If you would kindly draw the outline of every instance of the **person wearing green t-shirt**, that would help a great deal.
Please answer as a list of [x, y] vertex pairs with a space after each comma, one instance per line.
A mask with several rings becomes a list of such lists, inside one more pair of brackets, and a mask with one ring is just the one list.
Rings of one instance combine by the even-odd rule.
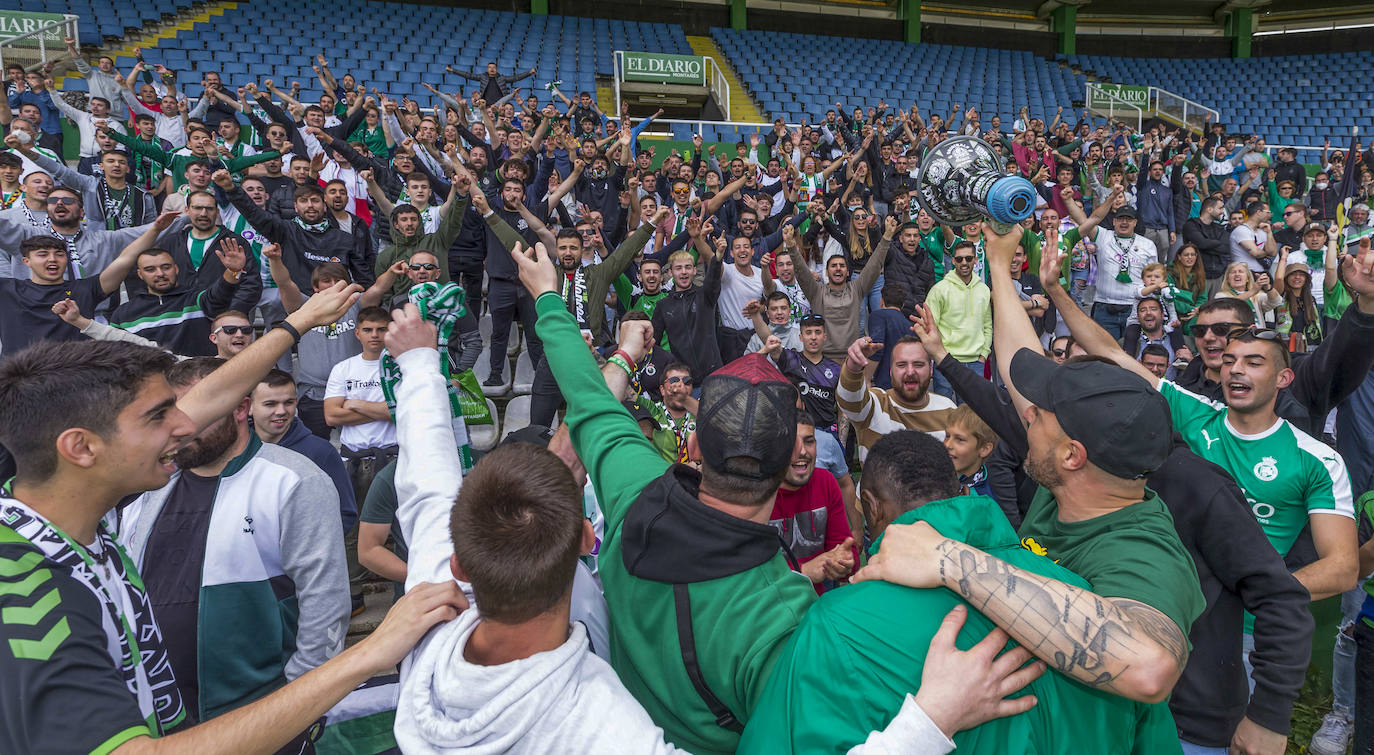
[[1172, 433], [1167, 405], [1151, 384], [1115, 366], [1094, 360], [1056, 365], [1046, 358], [1010, 275], [1011, 260], [1021, 240], [1022, 228], [1001, 236], [984, 229], [993, 291], [994, 338], [999, 368], [1019, 415], [1026, 420], [1029, 446], [1026, 469], [1041, 486], [1019, 531], [1023, 547], [1048, 557], [1090, 582], [1092, 591], [1036, 573], [970, 545], [957, 542], [926, 522], [889, 526], [878, 553], [855, 579], [881, 579], [915, 587], [946, 587], [958, 593], [1053, 669], [1091, 688], [1152, 704], [1167, 698], [1188, 660], [1188, 630], [1205, 605], [1192, 559], [1180, 541], [1164, 503], [1145, 486], [1144, 477], [1163, 463], [1171, 451]]
[[[923, 677], [930, 643], [944, 615], [956, 606], [967, 605], [968, 619], [957, 641], [962, 647], [999, 633], [994, 623], [949, 588], [913, 589], [881, 581], [867, 581], [824, 594], [804, 617], [775, 668], [740, 743], [739, 753], [843, 752], [891, 719], [900, 707], [913, 679]], [[1026, 550], [994, 500], [982, 495], [962, 496], [952, 462], [942, 444], [923, 432], [907, 430], [886, 435], [875, 444], [866, 458], [861, 498], [870, 533], [879, 538], [871, 551], [879, 551], [888, 522], [902, 526], [924, 521], [948, 537], [980, 549], [1014, 567], [1082, 589], [1090, 588], [1085, 580], [1045, 556]], [[959, 753], [1133, 752], [1142, 753], [1180, 752], [1174, 720], [1165, 703], [1143, 704], [1077, 683], [1060, 672], [1048, 672], [1025, 687], [1037, 702], [1028, 713], [987, 722], [952, 737]]]

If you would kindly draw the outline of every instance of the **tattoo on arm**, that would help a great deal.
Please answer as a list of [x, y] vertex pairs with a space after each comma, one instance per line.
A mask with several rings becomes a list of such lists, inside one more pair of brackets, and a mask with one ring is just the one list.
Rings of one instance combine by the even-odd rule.
[[959, 594], [1038, 657], [1057, 670], [1089, 686], [1120, 693], [1121, 677], [1128, 669], [1142, 661], [1141, 654], [1152, 646], [1163, 648], [1176, 662], [1180, 672], [1187, 662], [1187, 641], [1174, 621], [1147, 604], [1123, 598], [1103, 598], [1088, 591], [1013, 566], [961, 543], [946, 539], [937, 549], [941, 553], [939, 571], [944, 584]]

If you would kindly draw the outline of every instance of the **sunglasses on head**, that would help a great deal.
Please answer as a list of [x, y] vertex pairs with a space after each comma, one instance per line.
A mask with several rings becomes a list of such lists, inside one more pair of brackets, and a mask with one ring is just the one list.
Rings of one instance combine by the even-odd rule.
[[1252, 338], [1267, 341], [1279, 341], [1283, 340], [1283, 336], [1274, 330], [1268, 329], [1263, 329], [1254, 325], [1237, 327], [1227, 334], [1227, 340], [1229, 342], [1238, 338]]
[[666, 379], [665, 383], [672, 384], [676, 384], [680, 383], [687, 386], [692, 385], [693, 381], [691, 377], [687, 376], [674, 376]]
[[1194, 338], [1202, 338], [1209, 332], [1215, 336], [1230, 336], [1230, 334], [1238, 329], [1242, 329], [1246, 327], [1244, 324], [1235, 322], [1222, 322], [1207, 325], [1201, 324], [1194, 324], [1190, 329]]
[[252, 332], [252, 325], [222, 325], [216, 328], [215, 332], [222, 332], [228, 335], [249, 334]]
[[416, 271], [422, 270], [429, 271], [438, 270], [438, 265], [431, 263], [423, 263], [421, 264], [413, 263], [409, 265], [409, 270]]
[[46, 201], [48, 205], [59, 204], [68, 206], [77, 204], [76, 197], [62, 196], [60, 197], [48, 197]]

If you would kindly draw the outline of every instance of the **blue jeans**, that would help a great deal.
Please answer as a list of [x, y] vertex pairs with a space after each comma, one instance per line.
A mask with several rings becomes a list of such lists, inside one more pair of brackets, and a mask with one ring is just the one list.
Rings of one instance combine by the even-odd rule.
[[1099, 302], [1093, 304], [1091, 316], [1093, 320], [1100, 325], [1117, 341], [1121, 341], [1132, 307], [1128, 305], [1105, 304]]
[[1333, 712], [1341, 713], [1352, 719], [1355, 703], [1356, 649], [1353, 631], [1364, 600], [1368, 594], [1363, 590], [1364, 579], [1356, 587], [1343, 595], [1341, 601], [1342, 619], [1338, 629], [1333, 650], [1332, 690], [1333, 694]]
[[1208, 747], [1194, 744], [1180, 738], [1179, 742], [1182, 749], [1183, 755], [1227, 755], [1229, 748], [1223, 747]]
[[[938, 394], [962, 404], [962, 400], [956, 395], [951, 383], [936, 369], [933, 374], [931, 389]], [[963, 366], [982, 377], [984, 373], [985, 365], [982, 360], [967, 362], [960, 362]]]
[[845, 459], [844, 450], [837, 436], [828, 429], [817, 428], [815, 433], [816, 443], [816, 453], [815, 464], [816, 468], [826, 470], [837, 478], [849, 472]]

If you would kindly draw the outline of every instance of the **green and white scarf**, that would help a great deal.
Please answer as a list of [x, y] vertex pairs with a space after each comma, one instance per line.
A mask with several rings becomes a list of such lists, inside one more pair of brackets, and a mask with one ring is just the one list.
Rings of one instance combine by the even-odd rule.
[[[462, 469], [465, 473], [473, 467], [472, 453], [462, 411], [459, 393], [452, 380], [453, 371], [448, 345], [460, 318], [466, 314], [464, 301], [465, 293], [462, 287], [453, 283], [426, 282], [412, 287], [408, 297], [418, 308], [423, 319], [433, 322], [437, 326], [440, 370], [446, 382], [454, 435], [457, 442]], [[384, 350], [381, 356], [381, 379], [384, 396], [394, 421], [396, 414], [396, 389], [402, 378], [401, 370], [395, 358]]]
[[317, 223], [308, 223], [299, 216], [294, 218], [295, 223], [302, 229], [312, 233], [322, 233], [328, 229], [329, 225], [327, 217], [323, 220]]
[[[96, 537], [99, 545], [94, 550], [78, 544], [65, 533], [31, 508], [11, 496], [7, 487], [0, 491], [0, 524], [29, 542], [89, 591], [101, 606], [102, 617], [97, 620], [105, 631], [108, 646], [120, 656], [111, 660], [130, 694], [135, 700], [150, 732], [159, 735], [183, 722], [187, 715], [168, 660], [161, 630], [155, 620], [143, 582], [134, 564], [103, 523], [97, 526]], [[96, 564], [107, 562], [119, 583], [109, 584], [102, 580]], [[134, 615], [126, 615], [111, 591], [123, 589]], [[30, 647], [30, 653], [38, 653], [42, 647]], [[19, 640], [11, 640], [11, 646], [17, 649]], [[47, 573], [45, 568], [33, 574]]]

